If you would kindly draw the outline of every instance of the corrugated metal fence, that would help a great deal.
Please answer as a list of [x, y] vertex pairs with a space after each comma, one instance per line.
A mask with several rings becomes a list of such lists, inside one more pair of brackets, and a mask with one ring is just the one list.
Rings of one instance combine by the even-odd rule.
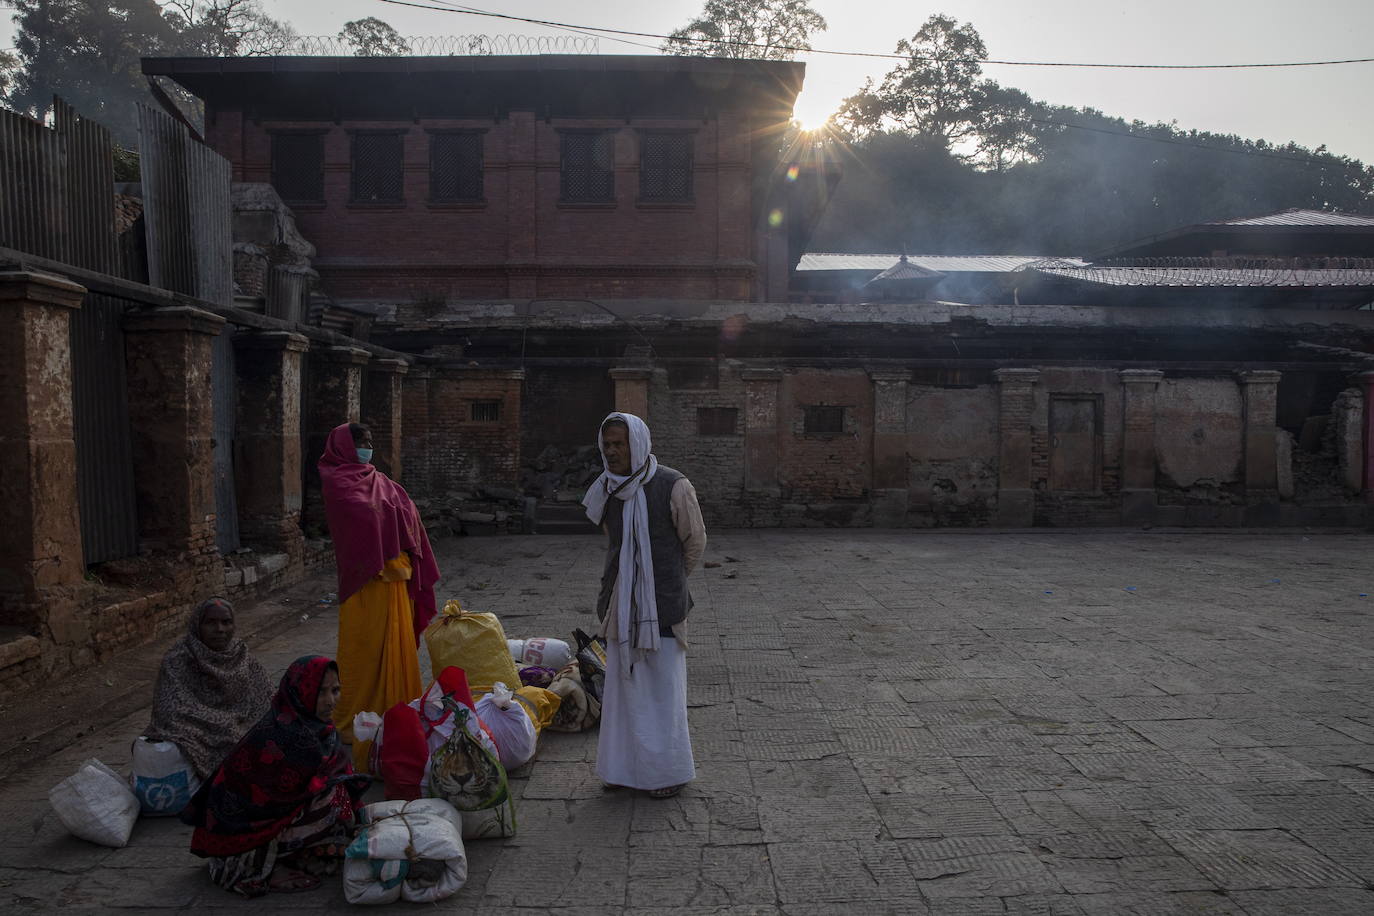
[[144, 199], [150, 285], [172, 290], [224, 306], [233, 305], [232, 268], [231, 168], [228, 161], [192, 137], [183, 125], [159, 110], [140, 105], [140, 166]]
[[[112, 138], [98, 122], [80, 117], [70, 105], [55, 98], [53, 130], [14, 112], [0, 111], [0, 225], [0, 245], [106, 274], [116, 273], [118, 263], [114, 218]], [[84, 559], [89, 564], [131, 555], [137, 551], [137, 521], [121, 320], [128, 301], [90, 293], [71, 317], [72, 391], [78, 491]]]
[[[143, 188], [149, 284], [226, 306], [233, 306], [231, 163], [191, 136], [185, 126], [160, 110], [140, 105], [140, 168]], [[211, 370], [214, 403], [217, 545], [224, 554], [240, 547], [235, 491], [232, 442], [237, 398], [237, 382], [232, 341], [227, 333], [216, 340]]]

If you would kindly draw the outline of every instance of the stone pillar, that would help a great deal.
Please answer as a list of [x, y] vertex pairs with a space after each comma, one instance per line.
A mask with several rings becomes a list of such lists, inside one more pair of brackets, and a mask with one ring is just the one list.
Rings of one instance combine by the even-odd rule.
[[1244, 466], [1246, 495], [1245, 524], [1250, 525], [1272, 524], [1279, 522], [1278, 487], [1275, 437], [1277, 386], [1282, 373], [1270, 370], [1247, 370], [1236, 373], [1242, 388], [1244, 430]]
[[402, 379], [402, 413], [404, 420], [401, 439], [401, 465], [403, 469], [401, 481], [414, 500], [429, 498], [433, 490], [430, 435], [432, 427], [431, 408], [431, 385], [433, 370], [426, 366], [413, 365]]
[[208, 580], [209, 568], [217, 564], [215, 479], [212, 442], [214, 421], [211, 375], [213, 341], [226, 324], [222, 317], [193, 307], [180, 306], [132, 311], [124, 319], [126, 361], [140, 539], [155, 551], [167, 553], [173, 562], [174, 588], [192, 598]]
[[999, 385], [999, 485], [996, 524], [1001, 527], [1028, 527], [1033, 526], [1035, 499], [1032, 483], [1032, 439], [1031, 420], [1034, 407], [1034, 385], [1040, 377], [1040, 370], [1025, 368], [996, 369], [994, 375]]
[[1121, 467], [1121, 522], [1126, 525], [1154, 524], [1156, 501], [1155, 484], [1157, 465], [1155, 442], [1155, 409], [1157, 388], [1165, 373], [1158, 370], [1124, 370], [1119, 373], [1123, 389], [1123, 425]]
[[905, 370], [876, 370], [869, 373], [874, 386], [873, 483], [874, 527], [902, 527], [905, 523], [909, 497], [907, 454], [907, 397], [910, 372]]
[[1333, 403], [1331, 421], [1335, 426], [1335, 441], [1340, 478], [1346, 493], [1353, 496], [1370, 490], [1365, 484], [1366, 456], [1365, 440], [1368, 434], [1365, 420], [1367, 395], [1364, 390], [1364, 381], [1358, 373], [1350, 377], [1351, 386], [1340, 392]]
[[409, 367], [405, 361], [393, 358], [373, 359], [368, 366], [362, 413], [363, 421], [371, 429], [374, 445], [373, 464], [394, 480], [400, 480], [402, 472], [401, 458], [403, 421], [402, 381]]
[[769, 368], [750, 368], [741, 370], [740, 375], [745, 387], [745, 490], [777, 493], [779, 488], [778, 471], [779, 443], [779, 398], [782, 370]]
[[309, 415], [306, 419], [305, 488], [302, 525], [307, 535], [323, 535], [327, 527], [317, 466], [330, 431], [342, 423], [359, 421], [361, 412], [362, 367], [370, 360], [370, 354], [362, 348], [331, 346], [311, 351], [309, 379]]
[[[85, 573], [80, 527], [73, 420], [70, 327], [71, 312], [82, 304], [85, 288], [55, 276], [18, 271], [0, 273], [0, 397], [0, 502], [4, 507], [4, 523], [0, 525], [0, 626], [22, 628], [25, 634], [40, 635], [45, 623], [60, 631], [75, 609], [74, 592], [80, 589]], [[28, 644], [35, 654], [37, 643]]]
[[1374, 402], [1374, 371], [1367, 371], [1359, 374], [1358, 378], [1363, 394], [1363, 463], [1362, 486], [1365, 503], [1374, 504], [1374, 409], [1370, 409]]
[[614, 382], [614, 402], [616, 411], [633, 414], [648, 423], [649, 402], [648, 397], [649, 382], [652, 376], [652, 370], [644, 367], [621, 367], [611, 369], [609, 373]]
[[234, 335], [239, 385], [235, 434], [235, 479], [241, 538], [256, 548], [285, 553], [295, 562], [303, 556], [303, 536], [300, 523], [302, 507], [302, 468], [301, 415], [302, 356], [310, 344], [304, 335], [283, 331], [263, 331]]

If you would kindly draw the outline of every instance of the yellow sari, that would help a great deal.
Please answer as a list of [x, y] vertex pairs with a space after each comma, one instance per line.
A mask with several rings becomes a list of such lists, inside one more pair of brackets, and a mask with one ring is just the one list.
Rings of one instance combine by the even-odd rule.
[[412, 577], [409, 554], [403, 553], [387, 562], [381, 573], [341, 604], [336, 658], [341, 682], [341, 698], [334, 712], [333, 719], [344, 741], [352, 743], [355, 769], [369, 773], [368, 758], [373, 742], [353, 742], [353, 719], [357, 712], [370, 711], [382, 715], [395, 704], [417, 698], [421, 693], [421, 680], [413, 622], [413, 606], [407, 591], [407, 581]]

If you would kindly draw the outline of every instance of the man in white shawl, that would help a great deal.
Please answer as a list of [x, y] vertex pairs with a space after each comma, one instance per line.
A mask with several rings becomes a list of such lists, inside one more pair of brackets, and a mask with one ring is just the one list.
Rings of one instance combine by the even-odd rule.
[[597, 771], [607, 788], [640, 788], [656, 799], [672, 797], [696, 776], [687, 719], [685, 633], [686, 617], [693, 603], [685, 580], [699, 563], [707, 540], [695, 490], [683, 474], [656, 462], [646, 424], [635, 415], [614, 411], [603, 422], [598, 433], [604, 468], [583, 499], [588, 517], [608, 533], [609, 543], [597, 610], [609, 648], [598, 748]]

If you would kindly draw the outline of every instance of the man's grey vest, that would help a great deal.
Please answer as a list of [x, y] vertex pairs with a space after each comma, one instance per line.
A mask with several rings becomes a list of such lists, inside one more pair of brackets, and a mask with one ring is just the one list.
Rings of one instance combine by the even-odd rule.
[[[661, 635], [671, 636], [670, 627], [684, 620], [693, 603], [687, 587], [683, 545], [672, 519], [671, 494], [674, 484], [685, 475], [660, 464], [654, 476], [643, 488], [648, 511], [648, 524], [654, 573], [656, 602]], [[613, 497], [607, 503], [603, 521], [609, 532], [609, 541], [597, 609], [598, 617], [603, 621], [612, 598], [619, 568], [619, 558], [623, 535], [623, 501]]]

